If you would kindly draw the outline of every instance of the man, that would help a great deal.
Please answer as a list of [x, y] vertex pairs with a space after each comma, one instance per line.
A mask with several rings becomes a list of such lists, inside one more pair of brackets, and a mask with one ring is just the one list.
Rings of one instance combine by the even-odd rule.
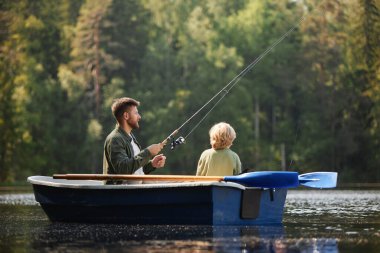
[[[157, 168], [162, 168], [165, 164], [166, 157], [163, 154], [157, 155], [162, 149], [164, 145], [161, 143], [157, 144], [153, 144], [142, 150], [140, 145], [132, 133], [132, 129], [139, 129], [139, 121], [141, 117], [138, 112], [137, 108], [140, 103], [132, 98], [123, 97], [121, 98], [115, 99], [111, 107], [114, 116], [117, 122], [116, 128], [107, 136], [104, 145], [103, 170], [103, 174], [147, 174], [153, 171]], [[122, 183], [120, 182], [112, 182], [115, 183]]]

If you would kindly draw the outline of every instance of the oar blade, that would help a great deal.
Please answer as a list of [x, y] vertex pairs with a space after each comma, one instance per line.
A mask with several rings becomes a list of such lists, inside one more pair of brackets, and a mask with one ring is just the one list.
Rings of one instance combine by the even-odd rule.
[[314, 188], [335, 188], [337, 184], [337, 177], [338, 173], [336, 172], [313, 172], [311, 173], [301, 174], [299, 177], [299, 183], [304, 186]]
[[298, 176], [298, 172], [276, 171], [262, 171], [258, 172], [252, 172], [246, 173], [236, 176], [228, 176], [224, 177], [224, 181], [233, 182], [241, 184], [249, 187], [272, 188], [290, 188], [299, 186]]

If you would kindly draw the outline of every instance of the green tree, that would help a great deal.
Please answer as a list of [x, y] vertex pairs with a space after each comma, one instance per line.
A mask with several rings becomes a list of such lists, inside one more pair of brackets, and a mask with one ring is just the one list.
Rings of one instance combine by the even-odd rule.
[[[75, 167], [82, 169], [87, 166], [94, 172], [98, 168], [101, 160], [100, 144], [102, 137], [102, 126], [100, 122], [100, 116], [102, 105], [102, 85], [105, 85], [109, 79], [106, 74], [107, 69], [119, 68], [122, 64], [121, 61], [116, 59], [105, 51], [104, 46], [107, 40], [102, 31], [108, 26], [104, 19], [113, 1], [85, 1], [81, 7], [76, 25], [74, 29], [74, 36], [71, 42], [70, 60], [68, 64], [62, 64], [59, 69], [59, 77], [61, 85], [68, 95], [68, 102], [71, 106], [76, 105], [76, 112], [74, 117], [70, 117], [69, 125], [73, 127], [80, 116], [82, 126], [71, 130], [80, 137], [81, 151], [76, 153], [75, 157], [82, 157], [80, 163], [78, 161]], [[66, 147], [76, 149], [74, 146], [79, 145], [77, 141]], [[99, 146], [99, 148], [89, 148]]]
[[57, 73], [56, 68], [61, 58], [61, 53], [59, 44], [60, 35], [56, 20], [58, 12], [57, 6], [48, 1], [31, 2], [27, 1], [20, 1], [5, 4], [4, 13], [6, 34], [1, 41], [1, 56], [2, 60], [1, 70], [2, 76], [1, 97], [2, 101], [1, 116], [3, 134], [1, 142], [1, 180], [23, 179], [33, 171], [37, 170], [46, 172], [57, 166], [56, 159], [47, 159], [47, 157], [54, 157], [55, 137], [58, 135], [53, 126], [56, 116], [53, 105], [54, 101], [59, 101], [55, 95], [60, 90], [53, 80]]
[[380, 174], [378, 169], [379, 159], [378, 153], [379, 145], [378, 124], [380, 116], [379, 111], [379, 88], [380, 81], [379, 77], [380, 55], [379, 37], [380, 29], [379, 9], [380, 7], [378, 1], [355, 1], [345, 8], [345, 16], [352, 22], [347, 22], [345, 26], [345, 30], [348, 36], [345, 45], [344, 55], [345, 63], [341, 82], [345, 84], [348, 90], [352, 95], [347, 98], [350, 103], [345, 112], [345, 118], [349, 120], [355, 141], [356, 150], [347, 157], [343, 175], [360, 180], [368, 180], [369, 178], [374, 181], [380, 179]]
[[[218, 30], [223, 20], [215, 13], [224, 13], [231, 4], [227, 1], [217, 5], [213, 2], [175, 2], [174, 4], [163, 1], [158, 6], [156, 1], [147, 1], [146, 6], [152, 13], [152, 19], [156, 26], [156, 32], [152, 32], [151, 43], [148, 47], [147, 55], [143, 58], [143, 73], [150, 73], [141, 78], [143, 85], [150, 88], [135, 92], [142, 97], [142, 102], [147, 101], [152, 108], [146, 112], [145, 119], [149, 125], [155, 125], [150, 131], [144, 130], [144, 136], [150, 136], [148, 142], [162, 140], [185, 121], [205, 103], [232, 78], [237, 68], [242, 66], [241, 58], [236, 53], [236, 49], [227, 47], [218, 39]], [[210, 114], [198, 129], [194, 129], [210, 107], [206, 109], [182, 128], [176, 138], [180, 135], [187, 136], [187, 144], [172, 152], [166, 154], [170, 157], [167, 161], [171, 173], [195, 173], [196, 163], [203, 148], [209, 147], [207, 132], [199, 129], [208, 128], [218, 121], [229, 121], [238, 115], [226, 115], [222, 119], [215, 114]], [[223, 109], [218, 107], [214, 113]]]

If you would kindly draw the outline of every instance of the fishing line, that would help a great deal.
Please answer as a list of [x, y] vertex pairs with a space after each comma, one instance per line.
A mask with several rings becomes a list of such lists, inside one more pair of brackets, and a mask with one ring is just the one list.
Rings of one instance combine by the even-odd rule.
[[[228, 83], [218, 92], [201, 107], [190, 117], [180, 126], [169, 135], [163, 142], [162, 142], [165, 146], [168, 141], [171, 141], [171, 149], [174, 149], [176, 146], [184, 143], [186, 138], [200, 125], [209, 114], [220, 102], [229, 92], [241, 79], [243, 77], [270, 52], [301, 24], [306, 18], [309, 15], [313, 12], [313, 10], [308, 13], [303, 15], [291, 28], [278, 39], [270, 46], [245, 68]], [[190, 131], [185, 137], [180, 137], [176, 140], [173, 139], [174, 135], [175, 135], [189, 122], [205, 108], [209, 104], [223, 92], [224, 93], [219, 99], [209, 110], [202, 118]], [[319, 8], [313, 9], [315, 10]]]

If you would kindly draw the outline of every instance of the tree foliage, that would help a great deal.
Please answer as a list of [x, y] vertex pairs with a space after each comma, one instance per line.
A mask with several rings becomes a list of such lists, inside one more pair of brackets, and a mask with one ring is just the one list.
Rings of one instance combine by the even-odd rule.
[[236, 130], [237, 136], [232, 149], [240, 155], [245, 170], [274, 170], [287, 169], [302, 172], [321, 170], [338, 171], [343, 181], [377, 181], [380, 177], [380, 71], [380, 6], [377, 0], [327, 1], [312, 0], [302, 1], [265, 1], [244, 0], [176, 1], [70, 0], [48, 1], [48, 0], [0, 1], [0, 181], [24, 180], [26, 176], [33, 174], [50, 174], [58, 172], [101, 172], [103, 140], [116, 124], [109, 109], [113, 99], [122, 96], [132, 97], [142, 102], [139, 110], [142, 114], [141, 130], [135, 131], [143, 147], [161, 141], [179, 127], [304, 16], [304, 20], [282, 42], [277, 45], [227, 93], [223, 92], [180, 129], [179, 135], [186, 136], [186, 143], [173, 152], [168, 147], [164, 150], [167, 160], [166, 168], [154, 173], [194, 174], [199, 156], [204, 149], [209, 148], [208, 130], [214, 124], [221, 121], [229, 122]]

